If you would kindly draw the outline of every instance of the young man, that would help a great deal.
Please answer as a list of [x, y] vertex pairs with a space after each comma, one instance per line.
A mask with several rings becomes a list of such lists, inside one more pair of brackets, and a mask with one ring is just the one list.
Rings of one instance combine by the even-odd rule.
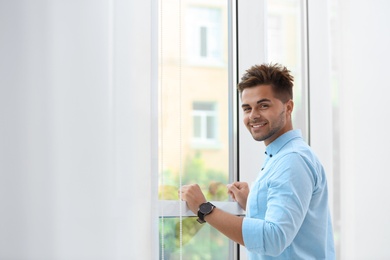
[[240, 93], [245, 125], [256, 141], [263, 141], [266, 146], [265, 159], [259, 175], [249, 191], [248, 183], [238, 182], [228, 185], [228, 192], [246, 212], [245, 218], [232, 215], [217, 208], [207, 201], [198, 184], [186, 185], [179, 190], [182, 200], [186, 201], [189, 208], [199, 216], [198, 222], [208, 223], [231, 239], [247, 248], [249, 259], [317, 259], [335, 259], [332, 225], [328, 205], [328, 196], [326, 176], [323, 167], [311, 149], [304, 141], [299, 130], [293, 130], [291, 115], [294, 107], [293, 99], [293, 78], [288, 69], [278, 64], [264, 64], [254, 66], [247, 70], [237, 87]]

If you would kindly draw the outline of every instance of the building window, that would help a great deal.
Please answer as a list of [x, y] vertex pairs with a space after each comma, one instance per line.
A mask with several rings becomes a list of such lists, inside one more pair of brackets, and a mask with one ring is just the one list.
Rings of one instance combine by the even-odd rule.
[[197, 143], [214, 143], [218, 141], [217, 134], [217, 117], [216, 104], [211, 102], [193, 102], [193, 112], [192, 110], [193, 117], [193, 141]]
[[187, 31], [186, 35], [187, 41], [186, 45], [187, 45], [188, 60], [190, 63], [215, 64], [215, 65], [222, 64], [223, 53], [222, 28], [222, 13], [220, 9], [208, 7], [190, 7], [188, 11], [187, 24]]

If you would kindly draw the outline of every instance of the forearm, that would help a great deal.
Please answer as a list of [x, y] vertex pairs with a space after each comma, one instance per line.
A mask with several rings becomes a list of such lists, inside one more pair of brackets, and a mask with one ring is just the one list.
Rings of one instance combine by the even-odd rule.
[[222, 210], [217, 208], [215, 208], [212, 213], [204, 217], [207, 223], [208, 223], [229, 238], [234, 241], [244, 246], [244, 244], [242, 232], [242, 228], [243, 218], [238, 216], [233, 215]]

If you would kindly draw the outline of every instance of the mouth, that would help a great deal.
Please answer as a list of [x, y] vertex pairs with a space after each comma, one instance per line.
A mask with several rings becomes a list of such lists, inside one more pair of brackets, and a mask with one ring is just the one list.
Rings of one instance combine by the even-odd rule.
[[249, 125], [252, 126], [250, 127], [257, 129], [255, 128], [260, 128], [266, 125], [268, 123], [254, 123]]

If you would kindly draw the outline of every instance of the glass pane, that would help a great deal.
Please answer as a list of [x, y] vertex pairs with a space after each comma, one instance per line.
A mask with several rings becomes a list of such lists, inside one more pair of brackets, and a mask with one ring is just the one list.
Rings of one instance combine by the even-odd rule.
[[213, 116], [208, 116], [207, 119], [207, 139], [214, 139], [216, 138], [215, 134], [216, 130], [216, 126], [215, 117]]
[[305, 36], [303, 29], [306, 22], [304, 18], [303, 9], [304, 1], [296, 0], [278, 0], [274, 1], [268, 1], [267, 24], [267, 32], [268, 62], [279, 63], [285, 66], [291, 71], [294, 76], [294, 104], [293, 121], [294, 127], [302, 130], [303, 138], [308, 139], [307, 101], [307, 85], [305, 77], [306, 59], [306, 55], [303, 51], [305, 45], [303, 40]]
[[[159, 257], [160, 259], [173, 260], [179, 259], [200, 260], [229, 259], [229, 251], [227, 250], [229, 247], [229, 240], [214, 228], [210, 227], [210, 225], [200, 225], [194, 217], [182, 218], [182, 223], [180, 226], [180, 218], [168, 218], [160, 219], [160, 233], [164, 233], [160, 238], [160, 250], [164, 255]], [[182, 230], [182, 237], [180, 234], [180, 230]], [[183, 258], [179, 258], [181, 254]]]
[[194, 138], [200, 138], [201, 136], [201, 117], [199, 116], [194, 116], [193, 127], [194, 134]]
[[[229, 143], [228, 136], [229, 130], [228, 95], [229, 91], [228, 78], [227, 3], [215, 0], [198, 6], [192, 1], [181, 1], [181, 5], [176, 1], [168, 1], [162, 1], [160, 13], [160, 82], [159, 102], [160, 111], [159, 126], [160, 187], [164, 192], [166, 184], [172, 185], [178, 189], [180, 185], [192, 182], [199, 183], [206, 191], [212, 182], [217, 180], [227, 184], [229, 177]], [[206, 43], [207, 50], [218, 48], [218, 52], [223, 53], [216, 64], [215, 59], [193, 60], [192, 46], [197, 43], [197, 49], [201, 50]], [[187, 41], [199, 37], [199, 31], [204, 27], [219, 31], [215, 34], [208, 34], [205, 41]], [[166, 199], [172, 197], [160, 191], [161, 199]], [[193, 138], [204, 141], [201, 143], [195, 142]], [[209, 39], [219, 35], [220, 39]], [[214, 142], [205, 142], [210, 139]], [[204, 18], [199, 22], [199, 17]]]
[[[177, 191], [181, 185], [195, 183], [199, 184], [208, 200], [213, 201], [228, 201], [226, 186], [229, 180], [229, 85], [228, 62], [228, 10], [226, 1], [212, 0], [206, 2], [165, 0], [160, 2], [159, 33], [159, 147], [159, 200], [179, 200]], [[160, 258], [167, 259], [221, 259], [229, 259], [229, 240], [207, 225], [200, 225], [195, 218], [180, 218], [179, 211], [177, 218], [160, 218], [160, 235], [161, 249]]]
[[200, 55], [203, 57], [207, 57], [207, 28], [205, 27], [201, 27], [200, 30], [200, 39], [201, 41], [200, 46], [201, 50], [200, 51]]

